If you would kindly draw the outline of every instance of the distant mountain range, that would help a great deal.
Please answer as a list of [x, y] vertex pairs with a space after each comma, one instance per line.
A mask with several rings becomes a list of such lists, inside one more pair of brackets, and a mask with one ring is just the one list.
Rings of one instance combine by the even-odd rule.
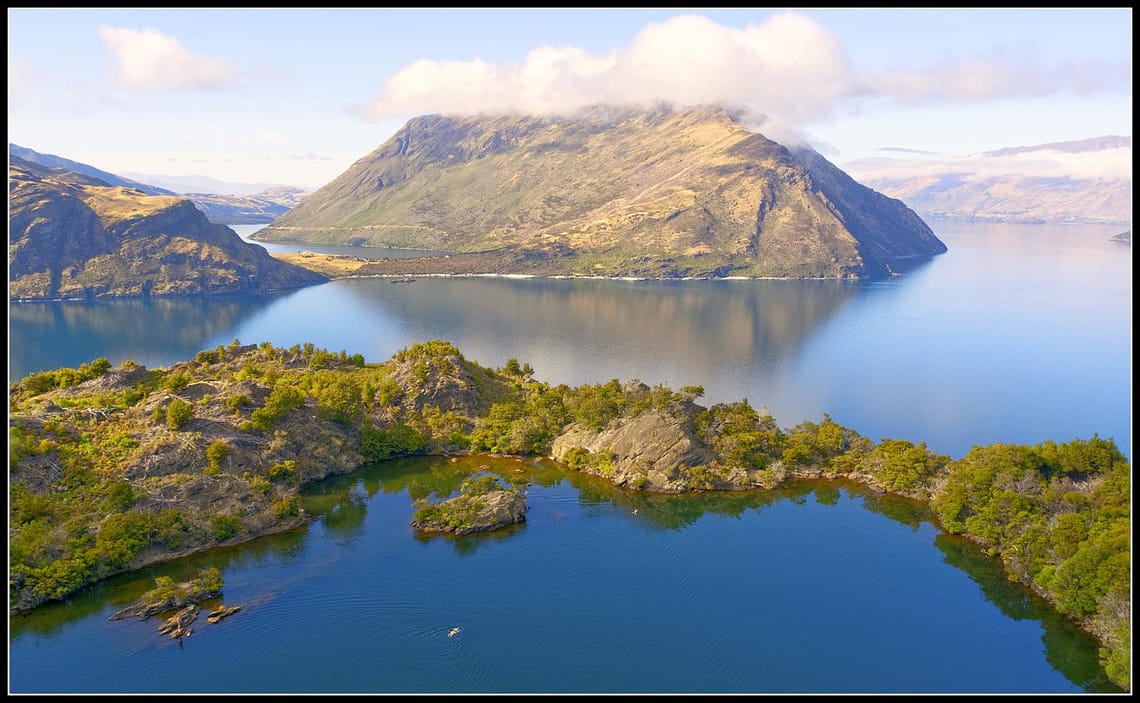
[[[652, 278], [701, 277], [860, 278], [888, 275], [946, 250], [920, 216], [984, 221], [1131, 223], [1131, 137], [1112, 137], [1004, 148], [959, 158], [924, 154], [854, 161], [841, 170], [805, 144], [782, 145], [758, 132], [747, 115], [710, 105], [678, 109], [663, 105], [648, 109], [594, 107], [570, 116], [417, 117], [333, 181], [311, 194], [300, 188], [272, 185], [255, 194], [177, 193], [72, 160], [9, 144], [10, 297], [17, 299], [170, 294], [289, 288], [326, 278], [251, 251], [231, 230], [210, 223], [270, 223], [255, 238], [445, 250], [450, 256], [370, 261], [359, 274], [479, 273], [620, 276]], [[180, 186], [242, 186], [194, 176]]]
[[268, 224], [304, 199], [310, 191], [292, 186], [264, 184], [233, 183], [202, 176], [173, 177], [138, 174], [117, 175], [86, 164], [50, 154], [45, 154], [10, 143], [9, 156], [45, 166], [61, 168], [91, 176], [107, 184], [136, 189], [147, 195], [183, 195], [205, 213], [210, 222], [221, 224]]
[[9, 300], [43, 300], [69, 298], [188, 295], [282, 290], [323, 282], [326, 277], [273, 258], [262, 247], [246, 242], [227, 226], [211, 223], [191, 201], [178, 195], [148, 195], [141, 188], [110, 183], [87, 173], [31, 162], [9, 154]]
[[173, 191], [120, 176], [94, 167], [89, 165], [54, 155], [42, 153], [10, 143], [9, 148], [9, 159], [19, 159], [44, 166], [63, 169], [90, 176], [108, 185], [135, 189], [147, 195], [176, 195]]
[[188, 193], [183, 196], [191, 200], [207, 217], [212, 222], [226, 224], [263, 224], [272, 222], [278, 217], [301, 202], [308, 196], [309, 192], [302, 189], [288, 186], [272, 186], [261, 192], [251, 195], [222, 195], [206, 193]]
[[[250, 183], [226, 181], [202, 175], [178, 176], [124, 172], [124, 176], [161, 187], [179, 194], [247, 195], [255, 195], [281, 186], [281, 184], [263, 183]], [[307, 192], [312, 190], [297, 188], [298, 191]]]
[[434, 261], [404, 260], [385, 265], [444, 273], [469, 272], [481, 266], [489, 272], [650, 277], [711, 277], [856, 278], [884, 276], [947, 249], [920, 217], [904, 204], [863, 186], [805, 145], [789, 148], [745, 127], [747, 117], [714, 105], [677, 109], [663, 104], [651, 109], [596, 107], [565, 117], [506, 116], [458, 117], [430, 115], [413, 118], [390, 139], [254, 236], [263, 241], [279, 239], [433, 249], [453, 252]]
[[993, 222], [1036, 223], [1088, 223], [1131, 224], [1132, 212], [1132, 137], [1106, 136], [1083, 140], [1004, 148], [967, 156], [943, 157], [927, 154], [910, 155], [906, 158], [872, 158], [845, 163], [844, 168], [860, 181], [881, 192], [904, 201], [924, 217]]

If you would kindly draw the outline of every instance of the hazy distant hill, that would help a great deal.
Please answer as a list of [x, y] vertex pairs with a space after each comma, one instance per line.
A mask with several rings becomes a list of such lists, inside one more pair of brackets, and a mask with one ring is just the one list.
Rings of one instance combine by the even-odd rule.
[[998, 222], [1051, 223], [1070, 222], [1126, 224], [1131, 222], [1132, 181], [1131, 177], [1132, 137], [1107, 136], [1077, 141], [1004, 148], [964, 157], [941, 158], [929, 157], [863, 159], [845, 164], [845, 169], [876, 190], [900, 199], [926, 217]]
[[100, 180], [107, 185], [134, 188], [148, 195], [175, 195], [172, 191], [137, 181], [104, 171], [89, 165], [54, 155], [42, 153], [10, 143], [9, 148], [10, 159], [15, 158], [53, 168], [60, 168], [88, 175]]
[[203, 175], [195, 175], [177, 176], [129, 172], [124, 174], [132, 178], [157, 185], [179, 194], [252, 195], [263, 192], [280, 185], [268, 183], [250, 183], [226, 181]]
[[67, 298], [181, 295], [282, 290], [326, 281], [324, 276], [274, 259], [262, 247], [244, 242], [231, 228], [211, 223], [190, 201], [178, 195], [145, 195], [141, 190], [113, 185], [87, 174], [45, 166], [9, 156], [9, 299], [32, 300]]
[[206, 214], [211, 222], [222, 224], [268, 224], [305, 198], [310, 191], [292, 186], [227, 182], [204, 176], [173, 177], [130, 174], [132, 178], [123, 177], [80, 162], [10, 144], [10, 156], [46, 166], [64, 169], [93, 176], [106, 184], [136, 189], [148, 195], [184, 195]]
[[309, 192], [302, 189], [288, 186], [274, 186], [260, 193], [249, 195], [223, 195], [204, 193], [187, 193], [184, 197], [192, 200], [197, 207], [204, 212], [211, 222], [223, 224], [260, 224], [273, 222], [276, 218], [301, 202], [308, 196]]
[[[857, 277], [886, 275], [909, 263], [946, 250], [924, 221], [902, 203], [863, 187], [810, 149], [792, 150], [744, 127], [742, 117], [718, 107], [671, 108], [661, 105], [655, 109], [591, 108], [570, 117], [497, 116], [489, 117], [420, 116], [409, 121], [396, 135], [256, 235], [259, 240], [287, 239], [435, 249], [480, 256], [504, 272], [662, 277], [692, 276]], [[466, 272], [465, 256], [455, 255], [438, 265]]]
[[131, 177], [165, 187], [192, 200], [199, 209], [203, 211], [211, 222], [223, 224], [266, 224], [272, 222], [282, 214], [302, 201], [312, 190], [291, 186], [260, 183], [247, 183], [224, 181], [203, 175], [180, 176], [134, 173], [129, 173]]

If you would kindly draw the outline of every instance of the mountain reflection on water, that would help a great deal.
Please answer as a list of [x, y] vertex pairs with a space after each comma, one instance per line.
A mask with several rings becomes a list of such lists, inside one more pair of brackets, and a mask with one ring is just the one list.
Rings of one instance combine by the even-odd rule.
[[[595, 382], [599, 372], [598, 359], [610, 359], [609, 377], [627, 380], [635, 375], [650, 385], [660, 382], [680, 386], [708, 376], [711, 354], [719, 367], [765, 379], [790, 360], [814, 332], [833, 318], [860, 290], [860, 285], [835, 281], [616, 281], [610, 280], [427, 279], [410, 286], [377, 287], [366, 278], [343, 283], [367, 317], [405, 320], [414, 338], [455, 340], [466, 357], [494, 367], [506, 362], [500, 340], [513, 339], [510, 356], [531, 364], [540, 378], [573, 384]], [[740, 400], [739, 390], [713, 382], [705, 386], [708, 399]]]

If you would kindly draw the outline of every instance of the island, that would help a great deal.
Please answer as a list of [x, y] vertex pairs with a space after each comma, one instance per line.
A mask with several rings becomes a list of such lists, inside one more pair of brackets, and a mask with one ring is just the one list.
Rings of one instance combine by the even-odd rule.
[[[1130, 678], [1130, 464], [1112, 440], [1099, 437], [1026, 445], [994, 444], [974, 447], [959, 459], [933, 452], [922, 442], [888, 437], [875, 442], [827, 416], [786, 427], [746, 400], [700, 406], [701, 386], [674, 389], [633, 380], [566, 386], [539, 381], [530, 365], [511, 358], [500, 368], [483, 367], [443, 339], [414, 344], [380, 363], [366, 363], [363, 356], [302, 345], [287, 348], [233, 341], [166, 368], [148, 369], [128, 359], [114, 368], [107, 359], [29, 375], [10, 384], [10, 613], [60, 599], [109, 575], [307, 524], [299, 491], [314, 481], [400, 456], [458, 454], [550, 457], [569, 469], [603, 478], [626, 490], [671, 493], [702, 491], [765, 491], [802, 478], [854, 480], [879, 492], [908, 496], [929, 505], [943, 530], [970, 538], [1001, 562], [1009, 578], [1030, 588], [1099, 640], [1107, 674], [1125, 689]], [[416, 506], [416, 530], [462, 535], [517, 525], [525, 520], [525, 491], [475, 471], [456, 496]]]
[[416, 501], [416, 511], [411, 524], [422, 533], [449, 533], [460, 535], [496, 530], [511, 525], [524, 522], [527, 508], [525, 492], [516, 488], [510, 489], [503, 486], [497, 477], [481, 476], [467, 479], [462, 482], [458, 496], [438, 503], [432, 503], [422, 500]]
[[[109, 619], [116, 620], [133, 617], [143, 620], [158, 614], [176, 611], [162, 622], [158, 628], [159, 633], [168, 635], [175, 640], [192, 635], [191, 626], [200, 614], [200, 605], [203, 601], [219, 597], [222, 592], [223, 580], [219, 569], [211, 567], [202, 570], [191, 580], [175, 584], [170, 577], [156, 577], [156, 586], [142, 595], [135, 603], [112, 614]], [[232, 606], [220, 604], [208, 613], [207, 624], [214, 624], [242, 609], [242, 605]]]
[[391, 258], [372, 262], [357, 274], [399, 276], [501, 274], [547, 276], [588, 276], [659, 279], [744, 277], [863, 279], [889, 277], [947, 251], [946, 246], [908, 205], [864, 186], [801, 141], [782, 144], [759, 131], [768, 119], [718, 104], [683, 106], [661, 103], [637, 107], [591, 106], [563, 115], [492, 114], [479, 116], [421, 115], [408, 120], [393, 136], [254, 235], [256, 241], [404, 248], [447, 252], [427, 259]]

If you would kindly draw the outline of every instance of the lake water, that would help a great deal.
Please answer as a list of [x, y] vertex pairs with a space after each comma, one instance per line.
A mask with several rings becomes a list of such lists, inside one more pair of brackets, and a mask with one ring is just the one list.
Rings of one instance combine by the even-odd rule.
[[[383, 464], [319, 486], [308, 499], [321, 518], [306, 529], [119, 577], [63, 604], [46, 606], [10, 622], [10, 685], [12, 692], [700, 692], [1055, 692], [1111, 689], [1096, 664], [1096, 644], [1002, 577], [996, 565], [967, 544], [940, 534], [919, 507], [828, 484], [806, 484], [781, 493], [675, 497], [633, 495], [536, 462], [492, 464], [506, 476], [530, 480], [528, 523], [503, 533], [418, 540], [409, 528], [412, 498], [444, 494], [456, 483], [455, 466], [437, 459]], [[448, 338], [470, 359], [495, 367], [512, 357], [532, 365], [539, 379], [572, 384], [634, 378], [653, 384], [705, 386], [704, 404], [747, 398], [786, 427], [827, 414], [873, 439], [907, 438], [958, 458], [976, 444], [1106, 437], [1131, 455], [1131, 247], [1107, 240], [1118, 227], [933, 224], [950, 251], [900, 278], [864, 284], [815, 281], [707, 281], [663, 282], [432, 277], [397, 285], [386, 279], [353, 279], [270, 296], [10, 304], [9, 376], [78, 364], [98, 357], [162, 367], [231, 340], [289, 346], [306, 342], [380, 361], [418, 340]], [[155, 633], [156, 622], [106, 621], [109, 614], [165, 574], [181, 578], [211, 564], [223, 567], [226, 603], [245, 602], [243, 611], [217, 625], [200, 624], [181, 645]]]
[[[880, 282], [790, 281], [640, 281], [479, 278], [425, 278], [395, 285], [390, 279], [351, 279], [277, 294], [168, 299], [10, 304], [9, 374], [11, 378], [106, 356], [114, 365], [129, 358], [148, 366], [166, 366], [219, 344], [270, 342], [283, 348], [306, 342], [380, 362], [412, 343], [439, 337], [453, 342], [469, 358], [496, 368], [512, 357], [532, 365], [539, 379], [570, 384], [638, 378], [650, 385], [703, 385], [705, 404], [748, 399], [755, 407], [766, 406], [784, 427], [825, 414], [876, 441], [886, 438], [925, 441], [933, 450], [959, 457], [976, 444], [1060, 441], [1098, 436], [1113, 439], [1131, 457], [1131, 246], [1108, 241], [1117, 228], [1101, 226], [975, 225], [946, 223], [936, 229], [951, 250], [902, 277]], [[400, 250], [353, 248], [382, 257]]]

